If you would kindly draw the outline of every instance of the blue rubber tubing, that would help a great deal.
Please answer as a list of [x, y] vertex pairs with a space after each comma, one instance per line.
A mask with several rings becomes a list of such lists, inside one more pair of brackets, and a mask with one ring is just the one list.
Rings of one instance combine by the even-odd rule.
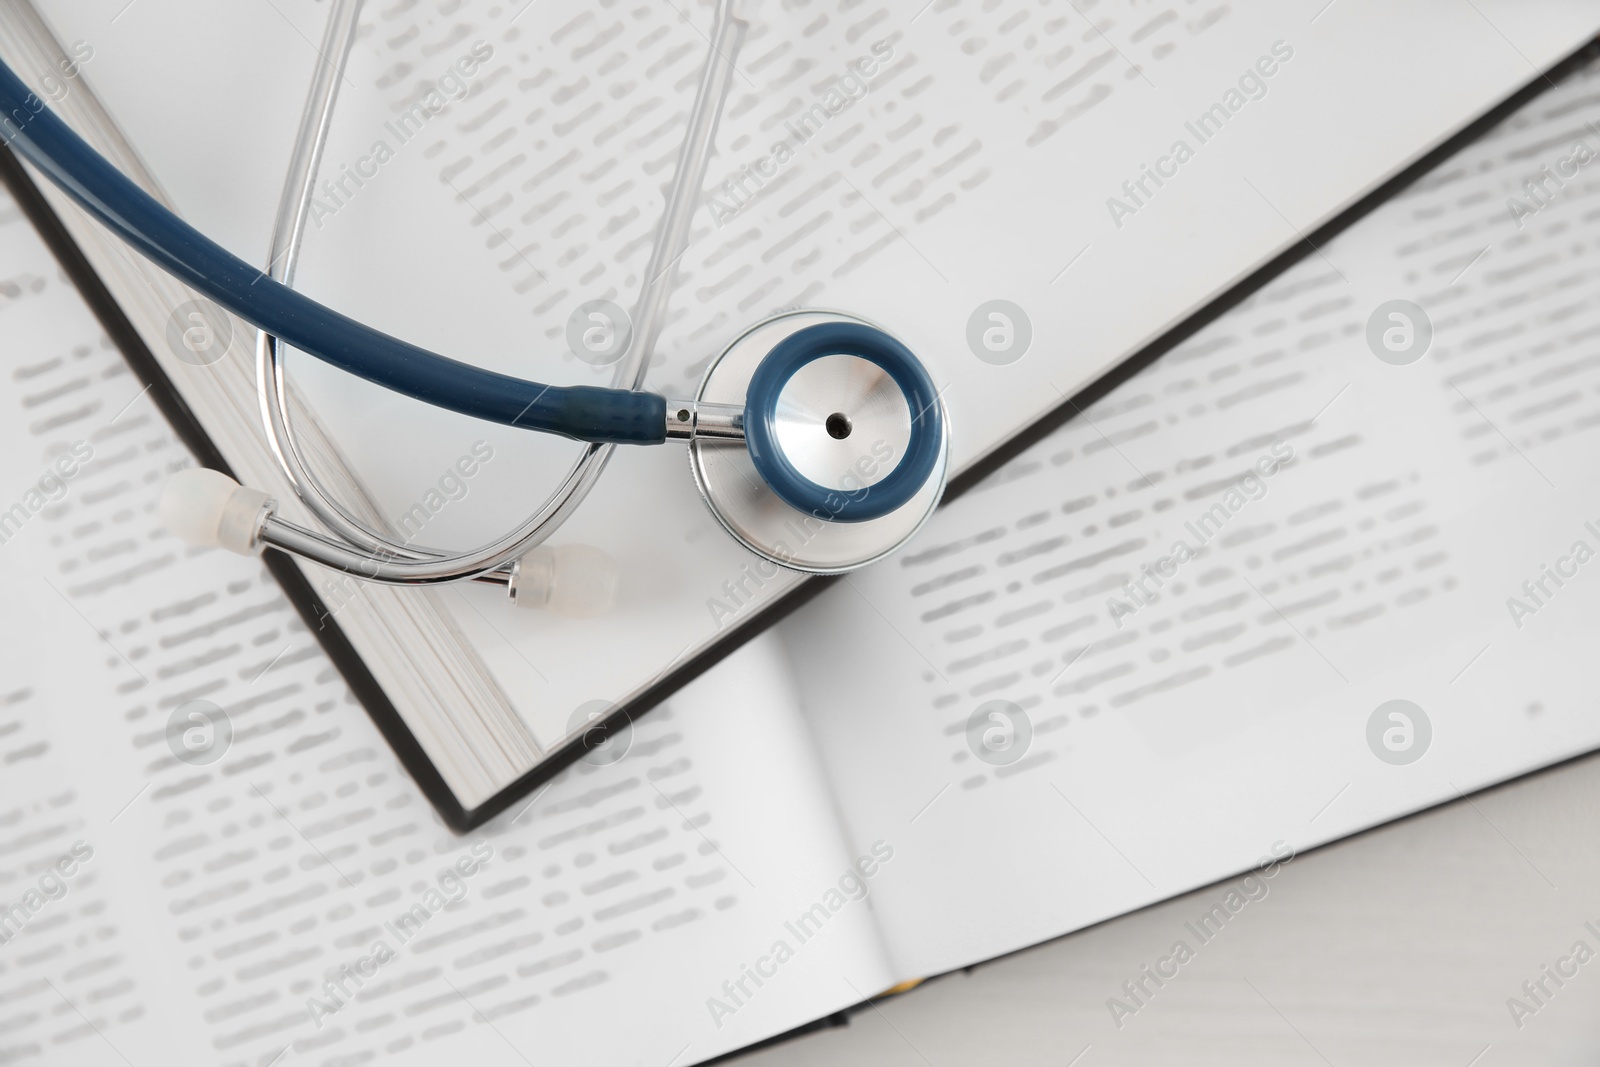
[[251, 324], [280, 338], [284, 343], [368, 381], [412, 398], [472, 417], [594, 443], [654, 444], [666, 440], [665, 398], [650, 393], [585, 386], [555, 387], [502, 374], [441, 356], [361, 324], [273, 280], [182, 221], [117, 170], [66, 125], [0, 61], [0, 138], [112, 231], [167, 272]]
[[[858, 322], [831, 322], [800, 329], [777, 344], [757, 368], [747, 389], [745, 422], [746, 446], [758, 473], [777, 496], [790, 506], [826, 521], [859, 522], [882, 517], [908, 503], [924, 488], [939, 462], [944, 444], [944, 416], [935, 385], [920, 361], [904, 344], [882, 331]], [[904, 456], [888, 475], [872, 485], [853, 490], [831, 488], [805, 478], [790, 462], [777, 441], [775, 423], [781, 391], [798, 370], [817, 359], [842, 354], [869, 360], [887, 373], [902, 391], [911, 415], [911, 431]]]

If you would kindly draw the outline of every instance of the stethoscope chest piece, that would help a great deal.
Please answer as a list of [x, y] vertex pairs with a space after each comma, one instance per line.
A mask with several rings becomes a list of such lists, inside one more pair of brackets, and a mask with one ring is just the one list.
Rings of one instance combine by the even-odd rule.
[[809, 310], [781, 314], [756, 324], [740, 336], [706, 369], [696, 404], [744, 407], [744, 443], [697, 437], [690, 442], [691, 467], [700, 492], [720, 524], [751, 551], [782, 566], [814, 574], [841, 573], [870, 563], [903, 545], [932, 513], [944, 489], [949, 443], [944, 408], [920, 364], [900, 342], [868, 322], [837, 312]]

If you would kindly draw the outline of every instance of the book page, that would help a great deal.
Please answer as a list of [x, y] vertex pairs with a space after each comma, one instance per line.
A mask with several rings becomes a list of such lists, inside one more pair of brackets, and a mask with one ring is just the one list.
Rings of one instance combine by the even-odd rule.
[[[8, 1062], [205, 1064], [613, 1061], [691, 1064], [830, 1013], [890, 984], [857, 856], [847, 851], [776, 645], [765, 640], [607, 743], [481, 831], [459, 838], [440, 823], [258, 559], [187, 550], [161, 529], [153, 505], [162, 478], [191, 461], [21, 215], [5, 200], [0, 209], [0, 596], [0, 978], [0, 1058]], [[867, 849], [872, 873], [888, 868]]]
[[[1600, 96], [1600, 66], [1576, 74], [1118, 388], [936, 517], [917, 546], [892, 564], [841, 583], [781, 625], [850, 831], [865, 840], [897, 830], [909, 841], [880, 889], [880, 913], [900, 978], [941, 972], [1066, 932], [1262, 863], [1275, 873], [1292, 853], [1599, 746], [1592, 673], [1600, 593], [1600, 482], [1595, 475], [1600, 319], [1600, 131], [1591, 120]], [[1506, 851], [1534, 883], [1560, 879], [1549, 858]]]
[[[879, 321], [925, 358], [951, 412], [955, 469], [969, 463], [1527, 81], [1594, 32], [1597, 16], [1583, 3], [1460, 5], [1248, 5], [1039, 4], [755, 6], [735, 86], [649, 385], [676, 397], [691, 394], [707, 362], [752, 321], [789, 306], [835, 306]], [[569, 349], [568, 326], [592, 300], [628, 307], [638, 289], [704, 50], [710, 6], [478, 3], [370, 5], [348, 69], [299, 284], [308, 292], [392, 333], [498, 370], [555, 382], [604, 383], [610, 371]], [[260, 259], [326, 11], [309, 0], [222, 8], [77, 0], [41, 4], [63, 41], [88, 40], [96, 53], [83, 72], [184, 214], [244, 256]], [[470, 588], [452, 615], [546, 746], [587, 700], [625, 700], [793, 587], [794, 575], [735, 584], [752, 559], [724, 536], [699, 500], [680, 450], [622, 449], [599, 487], [557, 539], [600, 545], [621, 563], [624, 592], [611, 615], [586, 622], [510, 613], [494, 591]], [[469, 423], [295, 358], [293, 371], [384, 513], [423, 545], [476, 545], [530, 513], [574, 456], [572, 444]], [[495, 455], [465, 486], [449, 472], [481, 438]]]

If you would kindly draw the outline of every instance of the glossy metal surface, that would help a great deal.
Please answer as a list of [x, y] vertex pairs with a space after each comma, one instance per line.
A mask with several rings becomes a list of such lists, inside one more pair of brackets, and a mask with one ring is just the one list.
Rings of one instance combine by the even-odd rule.
[[706, 438], [740, 442], [745, 440], [744, 417], [744, 405], [725, 405], [705, 403], [694, 400], [681, 401], [669, 401], [667, 410], [668, 422], [666, 436], [668, 440]]
[[773, 430], [784, 454], [802, 477], [830, 488], [849, 491], [877, 483], [894, 468], [884, 457], [903, 455], [910, 437], [912, 412], [900, 388], [888, 374], [870, 360], [843, 354], [823, 357], [801, 367], [787, 382], [779, 396]]

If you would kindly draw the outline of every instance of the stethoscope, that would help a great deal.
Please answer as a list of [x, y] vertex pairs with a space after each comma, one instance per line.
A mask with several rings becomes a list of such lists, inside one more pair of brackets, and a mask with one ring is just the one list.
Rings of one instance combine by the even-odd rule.
[[[642, 389], [648, 359], [661, 330], [675, 264], [684, 251], [737, 54], [748, 25], [736, 0], [719, 0], [703, 70], [627, 344], [610, 387], [544, 385], [458, 362], [374, 330], [291, 289], [343, 63], [353, 42], [360, 0], [334, 0], [321, 53], [325, 56], [311, 87], [279, 209], [267, 271], [250, 266], [182, 221], [102, 158], [0, 62], [0, 124], [7, 142], [106, 227], [181, 281], [257, 328], [257, 379], [263, 422], [275, 459], [299, 498], [325, 529], [312, 529], [283, 519], [271, 496], [207, 468], [180, 471], [167, 482], [159, 509], [170, 530], [190, 542], [252, 555], [269, 546], [372, 582], [424, 586], [470, 579], [505, 586], [514, 603], [580, 616], [605, 610], [615, 589], [614, 564], [593, 548], [544, 544], [595, 485], [615, 445], [686, 441], [698, 491], [726, 532], [770, 564], [809, 573], [842, 573], [878, 560], [905, 544], [932, 512], [944, 488], [949, 448], [948, 420], [939, 391], [918, 358], [900, 341], [866, 320], [835, 311], [793, 310], [754, 324], [711, 362], [693, 399], [674, 401]], [[286, 345], [396, 392], [467, 416], [569, 438], [588, 445], [544, 504], [517, 528], [475, 551], [454, 553], [398, 542], [341, 505], [306, 461], [291, 423], [282, 349]]]

